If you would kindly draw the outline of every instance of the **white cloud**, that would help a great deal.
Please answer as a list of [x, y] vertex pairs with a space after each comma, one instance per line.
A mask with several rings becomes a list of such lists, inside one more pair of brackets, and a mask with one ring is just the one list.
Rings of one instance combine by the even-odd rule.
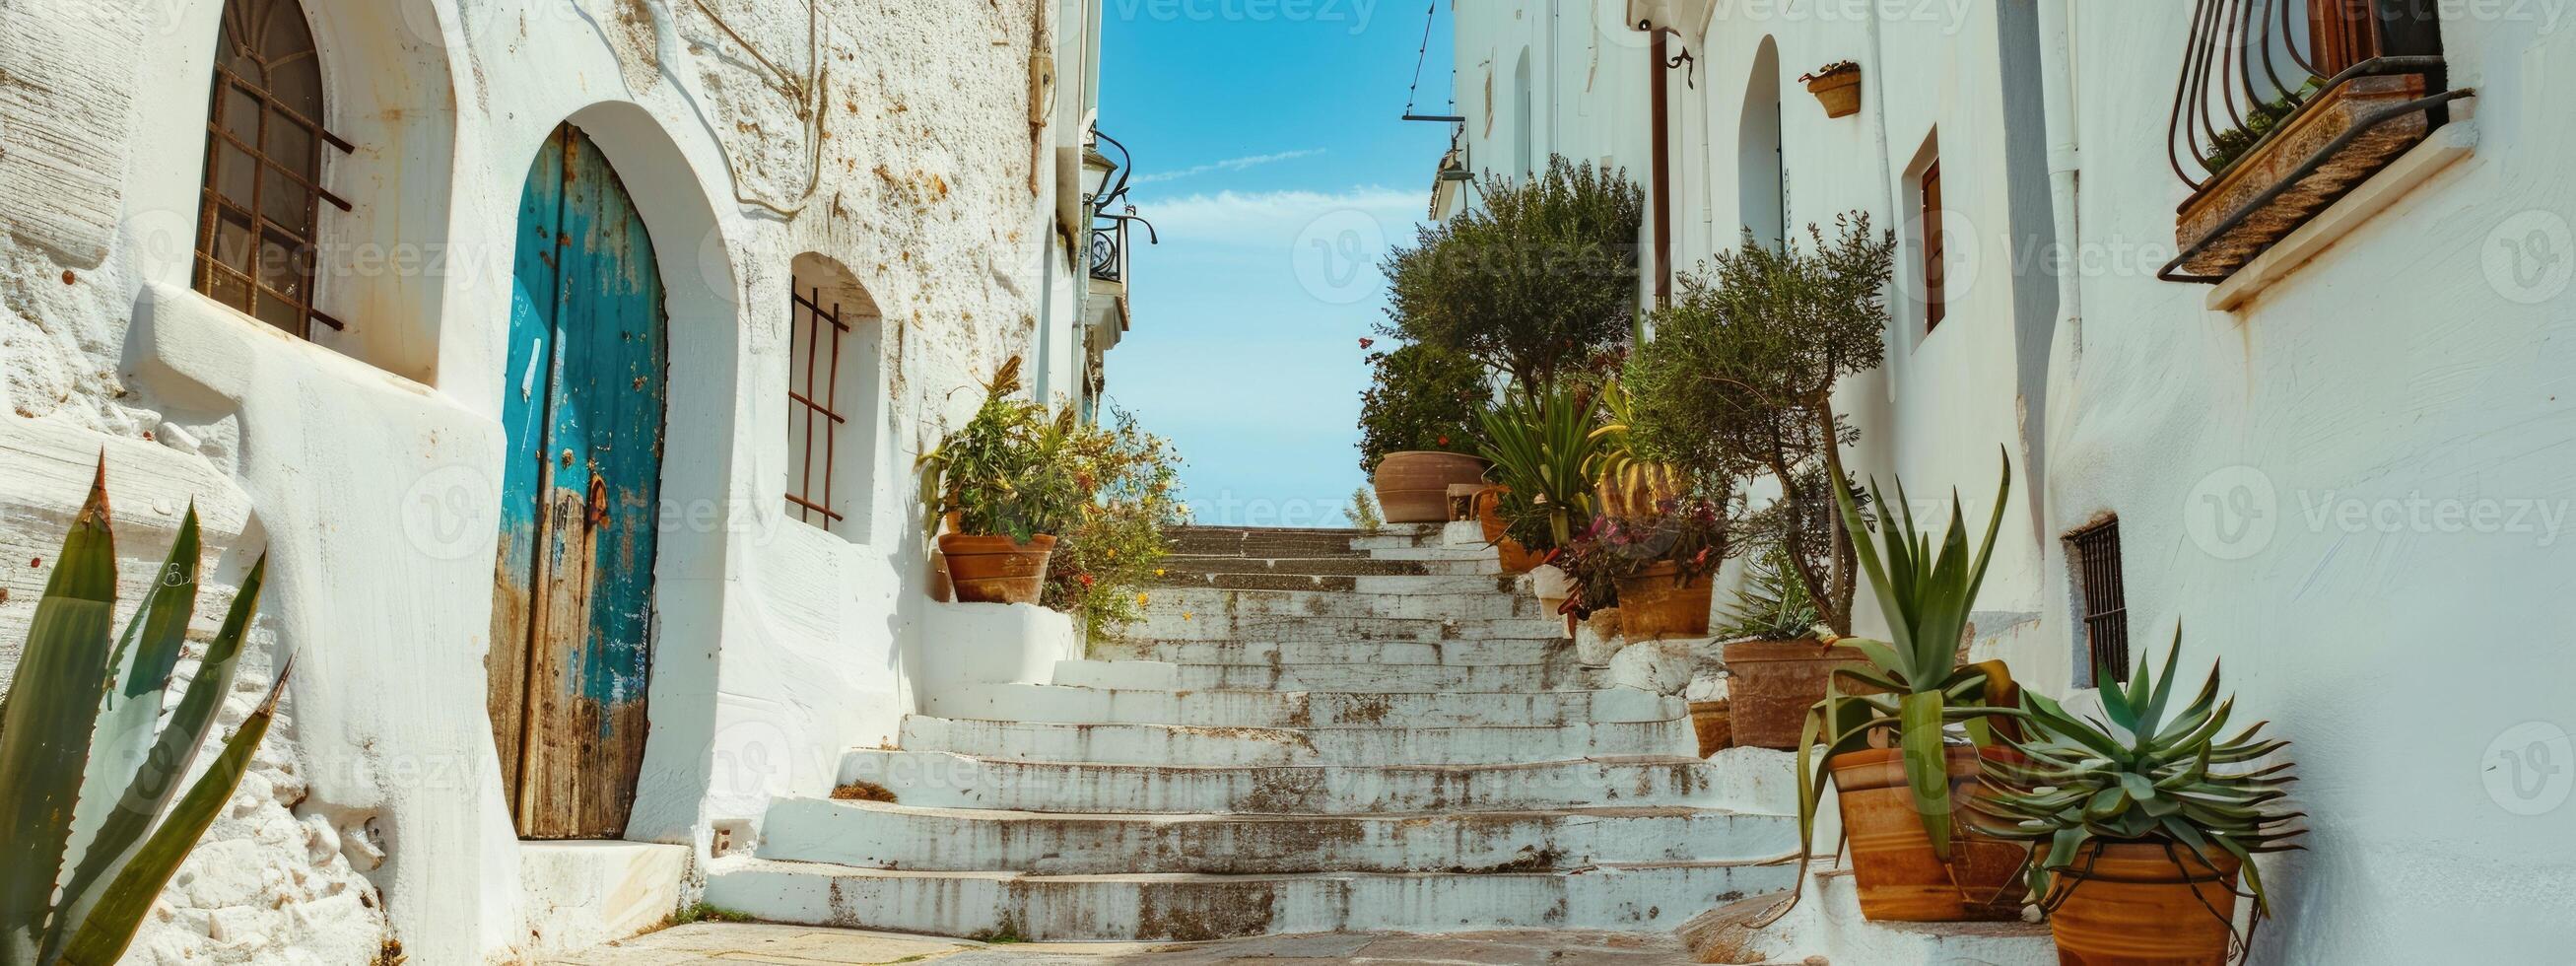
[[1239, 171], [1258, 166], [1324, 154], [1324, 149], [1305, 149], [1269, 154], [1234, 158], [1174, 171], [1151, 172], [1134, 177], [1131, 183], [1140, 186], [1183, 179], [1221, 171]]
[[1229, 191], [1164, 199], [1139, 199], [1139, 212], [1158, 228], [1165, 244], [1258, 246], [1285, 249], [1296, 245], [1301, 236], [1319, 228], [1340, 229], [1354, 225], [1374, 231], [1362, 231], [1376, 247], [1411, 242], [1415, 227], [1427, 218], [1428, 191], [1360, 185], [1340, 192], [1290, 191], [1244, 193]]

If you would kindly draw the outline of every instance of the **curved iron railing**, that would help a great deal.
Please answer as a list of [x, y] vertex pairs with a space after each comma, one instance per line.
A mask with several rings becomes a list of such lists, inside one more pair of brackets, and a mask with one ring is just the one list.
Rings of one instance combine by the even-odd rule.
[[2196, 192], [2206, 187], [2317, 101], [2361, 77], [2426, 74], [2430, 91], [2445, 87], [2437, 0], [2197, 0], [2169, 124], [2169, 160], [2176, 175]]

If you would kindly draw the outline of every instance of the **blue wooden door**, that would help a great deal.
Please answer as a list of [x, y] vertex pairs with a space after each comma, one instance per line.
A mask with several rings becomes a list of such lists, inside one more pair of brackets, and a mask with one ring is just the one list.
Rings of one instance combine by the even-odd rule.
[[527, 838], [618, 838], [625, 828], [644, 751], [667, 357], [664, 296], [648, 231], [627, 193], [593, 141], [566, 124], [551, 137], [529, 171], [519, 217], [504, 419], [508, 435], [490, 672], [491, 712], [518, 833]]

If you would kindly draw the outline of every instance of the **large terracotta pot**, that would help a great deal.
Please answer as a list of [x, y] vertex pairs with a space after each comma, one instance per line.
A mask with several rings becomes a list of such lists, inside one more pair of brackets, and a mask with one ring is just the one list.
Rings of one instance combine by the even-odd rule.
[[[1980, 836], [1965, 826], [1967, 796], [1981, 795], [1979, 750], [1961, 746], [1948, 748], [1948, 773], [1953, 798], [1951, 863], [1944, 864], [1937, 856], [1917, 812], [1898, 749], [1872, 749], [1837, 755], [1830, 761], [1864, 917], [1874, 921], [1940, 922], [2018, 920], [2028, 888], [2019, 874], [2026, 850], [2021, 844]], [[2008, 749], [1988, 748], [1984, 756], [2009, 761], [2019, 757]]]
[[1695, 734], [1700, 757], [1704, 759], [1719, 751], [1739, 744], [1732, 730], [1732, 719], [1729, 700], [1690, 702], [1688, 708]]
[[2073, 868], [2056, 877], [2052, 926], [2062, 966], [2225, 966], [2233, 937], [2232, 921], [2219, 914], [2234, 912], [2240, 861], [2222, 852], [2215, 867], [2188, 847], [2157, 842], [2096, 842], [2079, 849]]
[[1005, 536], [981, 536], [950, 533], [939, 536], [938, 543], [959, 603], [1038, 603], [1056, 538], [1049, 535], [1034, 535], [1028, 544], [1020, 544]]
[[1424, 451], [1405, 451], [1387, 454], [1376, 467], [1374, 483], [1384, 520], [1389, 523], [1446, 523], [1449, 519], [1448, 488], [1453, 484], [1480, 482], [1486, 469], [1484, 462], [1474, 457], [1455, 453]]
[[1681, 569], [1674, 563], [1658, 563], [1633, 576], [1619, 579], [1618, 587], [1623, 636], [1630, 641], [1703, 636], [1708, 633], [1713, 583], [1709, 575], [1701, 575], [1684, 584], [1676, 584]]
[[1499, 515], [1500, 497], [1509, 491], [1507, 487], [1493, 486], [1480, 491], [1475, 500], [1475, 515], [1486, 541], [1494, 546], [1504, 572], [1508, 574], [1528, 573], [1541, 565], [1544, 556], [1505, 536], [1506, 525]]
[[1811, 639], [1796, 641], [1741, 641], [1725, 645], [1724, 654], [1732, 712], [1734, 741], [1739, 746], [1794, 750], [1809, 710], [1826, 697], [1830, 675], [1837, 668], [1866, 662], [1865, 655], [1853, 647], [1825, 647]]

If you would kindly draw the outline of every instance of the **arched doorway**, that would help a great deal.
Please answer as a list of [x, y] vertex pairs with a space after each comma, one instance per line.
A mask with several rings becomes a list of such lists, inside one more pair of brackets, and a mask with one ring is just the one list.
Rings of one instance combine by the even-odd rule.
[[503, 419], [508, 436], [490, 671], [492, 716], [508, 800], [520, 836], [543, 839], [620, 838], [629, 820], [645, 746], [668, 353], [665, 298], [651, 239], [631, 197], [593, 140], [568, 123], [550, 135], [529, 171], [520, 208]]
[[1786, 176], [1782, 145], [1782, 109], [1779, 57], [1776, 41], [1766, 37], [1757, 51], [1738, 127], [1739, 208], [1742, 225], [1755, 242], [1767, 248], [1780, 248], [1789, 237]]

